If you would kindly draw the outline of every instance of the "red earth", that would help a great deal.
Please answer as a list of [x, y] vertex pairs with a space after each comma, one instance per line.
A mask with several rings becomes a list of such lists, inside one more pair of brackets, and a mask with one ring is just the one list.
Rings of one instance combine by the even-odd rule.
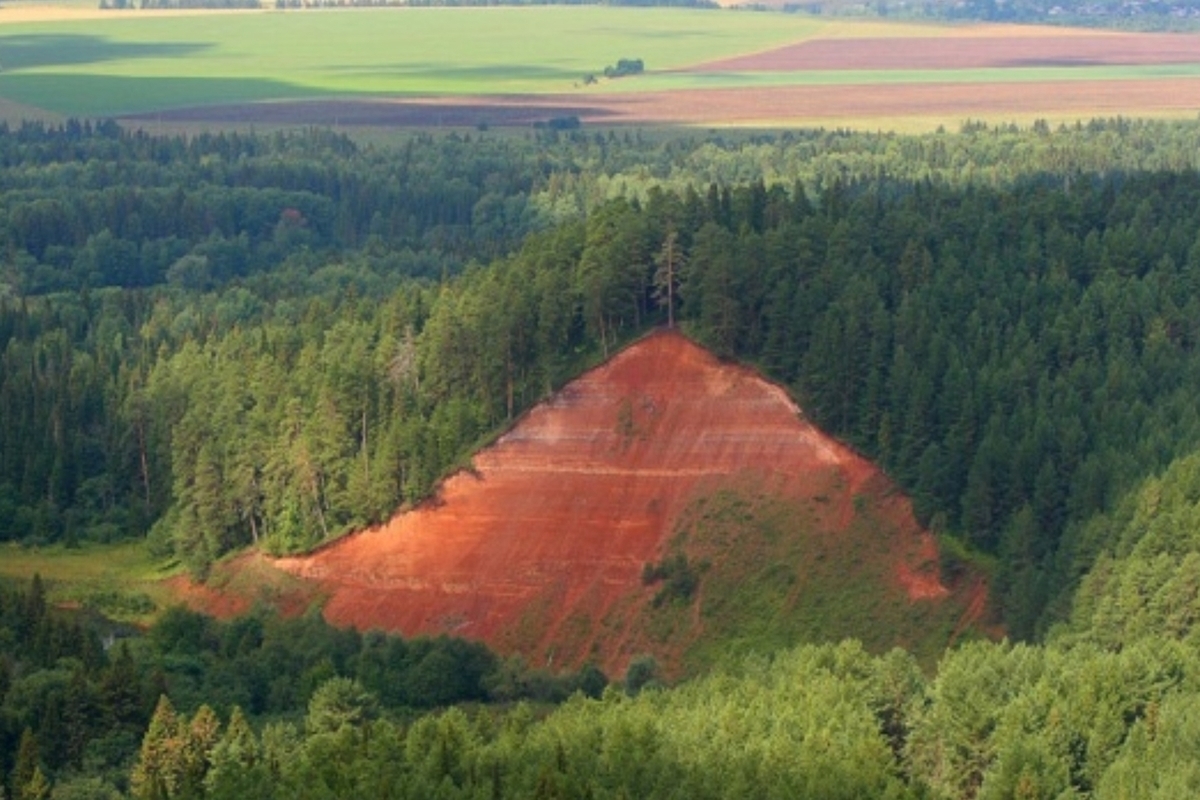
[[938, 580], [936, 542], [913, 519], [910, 505], [872, 464], [812, 426], [784, 390], [748, 369], [727, 364], [674, 331], [650, 335], [568, 385], [520, 419], [498, 442], [477, 454], [470, 468], [446, 479], [436, 498], [379, 526], [347, 537], [307, 556], [279, 559], [275, 566], [311, 583], [327, 601], [323, 610], [330, 623], [413, 635], [445, 633], [483, 640], [503, 652], [518, 651], [537, 662], [574, 667], [591, 658], [614, 675], [647, 643], [630, 634], [654, 591], [641, 580], [644, 564], [661, 560], [685, 510], [698, 499], [736, 484], [794, 499], [818, 497], [834, 533], [852, 522], [865, 494], [880, 497], [873, 513], [886, 520], [873, 547], [891, 555], [891, 577], [881, 576], [880, 592], [893, 592], [896, 604], [952, 603], [961, 629], [983, 614], [983, 602], [967, 613], [967, 603], [981, 594], [977, 581], [969, 598]]

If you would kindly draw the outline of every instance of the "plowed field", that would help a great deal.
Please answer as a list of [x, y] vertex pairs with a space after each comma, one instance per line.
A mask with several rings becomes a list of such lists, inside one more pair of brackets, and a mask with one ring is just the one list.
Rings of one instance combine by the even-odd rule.
[[715, 89], [687, 89], [588, 96], [559, 95], [285, 102], [194, 108], [129, 119], [152, 130], [201, 126], [312, 125], [383, 127], [419, 127], [528, 126], [551, 119], [575, 116], [584, 124], [615, 125], [854, 126], [887, 129], [921, 129], [942, 124], [953, 126], [969, 119], [1028, 122], [1040, 117], [1058, 121], [1113, 116], [1185, 116], [1200, 111], [1200, 77], [1145, 80], [1070, 80], [976, 84], [968, 82], [878, 83]]
[[1114, 33], [1098, 31], [1057, 36], [987, 35], [970, 36], [949, 34], [936, 37], [911, 37], [815, 39], [764, 52], [711, 62], [695, 67], [694, 72], [749, 71], [969, 69], [1069, 66], [1114, 66], [1197, 63], [1200, 59], [1200, 35]]
[[[679, 539], [680, 521], [686, 514], [712, 572], [700, 585], [733, 575], [719, 563], [768, 552], [763, 545], [742, 544], [738, 519], [754, 517], [754, 509], [812, 509], [771, 521], [771, 539], [817, 541], [851, 529], [870, 539], [842, 542], [845, 564], [826, 564], [835, 575], [869, 575], [871, 602], [890, 606], [944, 606], [960, 625], [968, 596], [938, 581], [934, 540], [913, 521], [909, 505], [873, 465], [809, 424], [783, 390], [744, 368], [727, 365], [678, 334], [663, 332], [648, 337], [572, 383], [522, 418], [507, 434], [475, 457], [471, 468], [447, 479], [436, 499], [379, 527], [353, 535], [309, 556], [279, 560], [276, 566], [316, 584], [328, 599], [324, 611], [331, 623], [417, 634], [447, 633], [474, 638], [560, 666], [594, 659], [610, 671], [621, 669], [633, 653], [657, 648], [646, 618], [656, 588], [642, 585], [643, 565], [660, 560]], [[696, 611], [685, 635], [658, 635], [660, 646], [690, 646], [705, 627]], [[804, 587], [794, 584], [800, 565], [776, 564], [791, 576], [779, 608], [791, 608]], [[754, 496], [753, 502], [712, 505], [710, 497]], [[876, 624], [894, 642], [910, 634]]]

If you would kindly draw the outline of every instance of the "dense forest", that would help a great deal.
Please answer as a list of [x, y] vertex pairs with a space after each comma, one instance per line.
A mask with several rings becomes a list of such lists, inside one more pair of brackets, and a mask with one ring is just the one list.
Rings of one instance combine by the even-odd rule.
[[[358, 692], [350, 700], [369, 696], [374, 710], [399, 723], [424, 710], [453, 704], [498, 701], [560, 702], [576, 692], [599, 698], [608, 679], [592, 666], [575, 673], [554, 674], [529, 668], [518, 658], [502, 661], [480, 644], [449, 638], [403, 640], [392, 636], [331, 628], [316, 614], [287, 619], [260, 610], [225, 624], [181, 608], [168, 609], [143, 636], [134, 630], [69, 615], [48, 606], [45, 587], [36, 575], [28, 586], [0, 592], [0, 769], [13, 798], [46, 796], [29, 787], [38, 772], [48, 791], [52, 777], [60, 780], [54, 796], [108, 797], [116, 787], [129, 787], [130, 764], [148, 727], [153, 728], [156, 707], [166, 704], [179, 713], [210, 719], [215, 732], [214, 708], [259, 722], [299, 718], [321, 692], [330, 695], [329, 705], [336, 708], [351, 681]], [[178, 796], [177, 786], [166, 793], [143, 796]]]
[[[189, 796], [486, 796], [1175, 797], [1197, 780], [1195, 715], [1196, 497], [1200, 355], [1200, 124], [1113, 120], [1062, 128], [966, 126], [921, 137], [812, 130], [768, 135], [678, 135], [591, 131], [415, 135], [385, 148], [324, 131], [155, 137], [93, 122], [0, 129], [0, 358], [0, 539], [32, 545], [140, 538], [203, 578], [216, 557], [251, 544], [273, 553], [302, 551], [426, 498], [440, 476], [581, 369], [653, 326], [674, 323], [721, 355], [753, 363], [792, 391], [816, 422], [878, 461], [912, 497], [919, 517], [955, 547], [993, 564], [998, 611], [1018, 645], [975, 643], [949, 653], [930, 677], [906, 653], [869, 654], [853, 643], [811, 645], [663, 691], [644, 660], [603, 697], [604, 675], [545, 676], [456, 640], [408, 642], [258, 614], [227, 625], [173, 610], [139, 638], [48, 610], [39, 583], [0, 596], [0, 761], [11, 797]], [[418, 709], [473, 703], [421, 718]]]
[[[147, 533], [161, 553], [176, 553], [201, 577], [215, 556], [251, 543], [276, 553], [302, 550], [419, 500], [479, 442], [617, 343], [672, 316], [717, 353], [755, 362], [792, 389], [815, 420], [877, 459], [909, 490], [924, 521], [1000, 559], [1000, 596], [1013, 634], [1032, 635], [1058, 587], [1069, 586], [1089, 564], [1071, 530], [1110, 506], [1134, 481], [1189, 450], [1200, 434], [1191, 392], [1197, 369], [1200, 182], [1193, 169], [1166, 169], [1195, 159], [1194, 126], [1113, 122], [1067, 131], [981, 129], [914, 139], [815, 133], [735, 144], [542, 135], [539, 139], [418, 137], [396, 151], [367, 150], [327, 133], [158, 139], [101, 128], [27, 129], [9, 134], [0, 233], [11, 256], [0, 324], [6, 339], [0, 409], [0, 536], [25, 542], [101, 540]], [[1016, 154], [1029, 151], [1028, 163], [1061, 166], [1014, 175]]]
[[864, 10], [873, 10], [883, 16], [913, 16], [941, 19], [1050, 23], [1064, 25], [1078, 25], [1146, 30], [1195, 30], [1200, 23], [1200, 6], [1193, 0], [969, 0], [965, 2], [949, 2], [945, 0], [931, 0], [920, 3], [895, 2], [884, 0], [880, 3], [864, 4]]

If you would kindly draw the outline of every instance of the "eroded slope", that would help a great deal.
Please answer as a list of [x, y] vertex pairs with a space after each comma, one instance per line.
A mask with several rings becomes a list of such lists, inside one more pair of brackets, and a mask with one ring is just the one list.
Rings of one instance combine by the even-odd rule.
[[[675, 332], [650, 335], [572, 383], [522, 418], [507, 434], [475, 457], [472, 469], [448, 478], [435, 500], [306, 557], [279, 560], [279, 567], [319, 584], [329, 598], [324, 613], [332, 623], [418, 634], [446, 633], [485, 640], [501, 650], [522, 652], [537, 664], [574, 665], [591, 658], [618, 672], [633, 653], [652, 650], [673, 670], [704, 637], [701, 599], [743, 573], [722, 569], [757, 551], [765, 558], [797, 558], [802, 550], [741, 547], [738, 524], [722, 526], [720, 537], [686, 533], [699, 505], [723, 493], [756, 498], [750, 506], [772, 508], [773, 540], [815, 542], [834, 536], [847, 573], [867, 577], [886, 604], [937, 606], [959, 620], [960, 605], [937, 577], [935, 543], [913, 520], [910, 508], [875, 467], [809, 424], [783, 390], [746, 369], [727, 365]], [[693, 609], [664, 619], [658, 587], [643, 585], [643, 566], [690, 547], [704, 559], [698, 595], [670, 599], [665, 607]], [[796, 605], [785, 594], [763, 614], [786, 613]], [[764, 530], [754, 513], [743, 514], [745, 535]], [[793, 571], [791, 594], [802, 598], [804, 570]], [[855, 556], [861, 538], [869, 556]], [[905, 632], [884, 635], [902, 644]]]

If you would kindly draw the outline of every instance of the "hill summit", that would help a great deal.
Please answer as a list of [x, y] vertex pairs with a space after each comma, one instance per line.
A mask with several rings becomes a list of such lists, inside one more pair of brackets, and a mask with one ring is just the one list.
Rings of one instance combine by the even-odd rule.
[[520, 652], [537, 665], [570, 666], [593, 660], [614, 675], [637, 653], [652, 652], [671, 674], [681, 674], [754, 648], [853, 635], [877, 650], [897, 644], [938, 651], [978, 615], [984, 598], [981, 580], [963, 577], [956, 590], [941, 581], [936, 543], [914, 520], [910, 505], [877, 468], [809, 423], [784, 390], [744, 367], [726, 364], [677, 332], [661, 331], [644, 338], [577, 379], [520, 418], [511, 429], [443, 483], [434, 499], [307, 556], [281, 559], [275, 565], [317, 585], [328, 599], [323, 611], [332, 623], [413, 635], [443, 633], [483, 640], [502, 652]]

